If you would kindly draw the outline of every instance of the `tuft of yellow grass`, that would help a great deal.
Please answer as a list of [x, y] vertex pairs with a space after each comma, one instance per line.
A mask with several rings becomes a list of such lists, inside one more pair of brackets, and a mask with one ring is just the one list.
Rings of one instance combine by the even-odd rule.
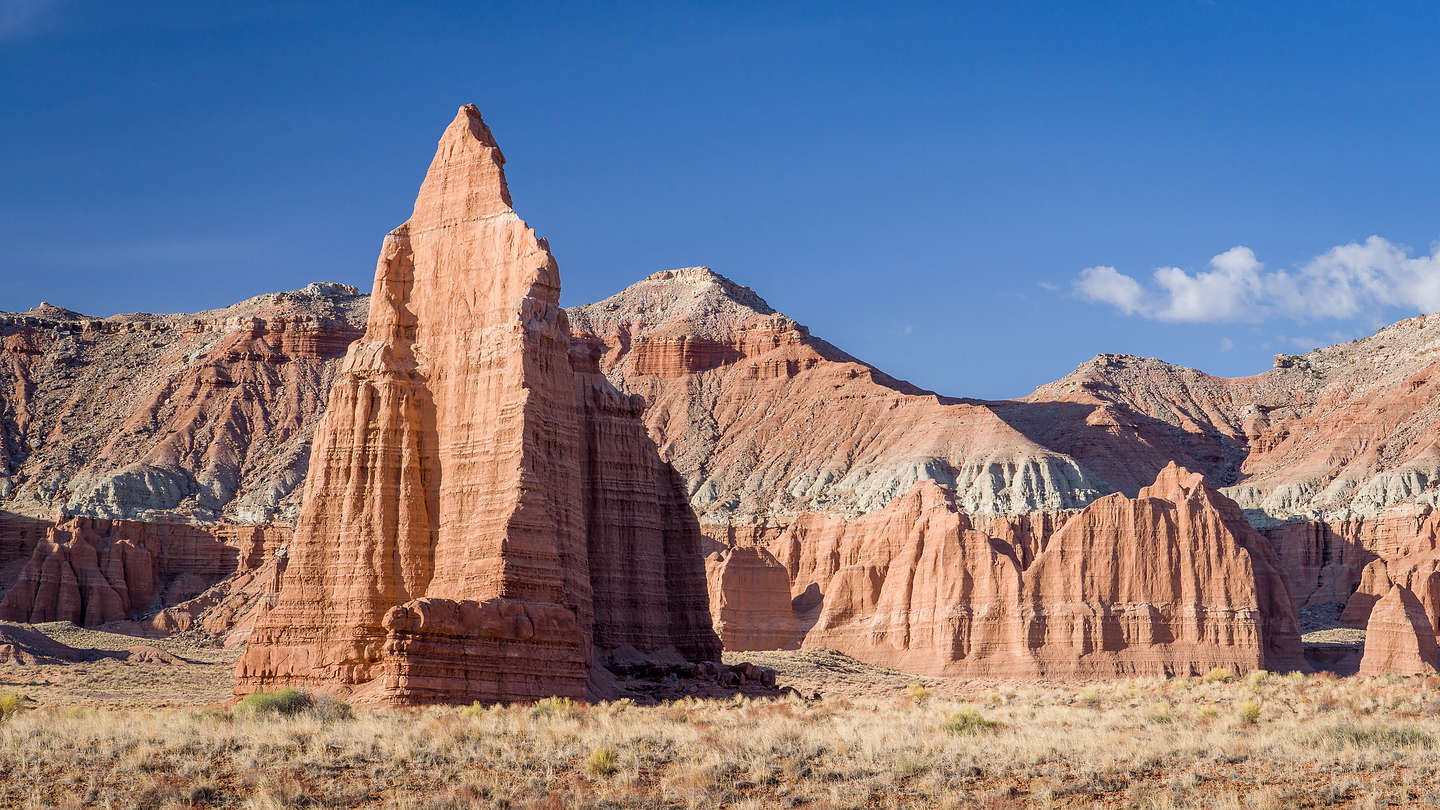
[[586, 770], [591, 774], [597, 776], [609, 776], [617, 770], [618, 755], [613, 749], [606, 747], [599, 747], [591, 750], [586, 762]]
[[27, 699], [23, 694], [15, 692], [5, 692], [0, 694], [0, 721], [3, 721], [17, 714], [23, 707]]

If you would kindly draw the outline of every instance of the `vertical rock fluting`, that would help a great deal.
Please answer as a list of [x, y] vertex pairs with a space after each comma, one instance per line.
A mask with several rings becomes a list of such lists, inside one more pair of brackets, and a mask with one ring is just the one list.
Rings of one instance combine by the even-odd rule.
[[671, 646], [691, 660], [708, 660], [719, 655], [718, 641], [711, 627], [698, 524], [686, 501], [683, 481], [660, 457], [641, 420], [643, 399], [617, 391], [599, 371], [595, 343], [584, 340], [572, 341], [571, 357], [581, 436], [580, 467], [591, 586], [594, 593], [594, 643], [601, 648], [631, 647], [643, 651]]
[[[69, 621], [86, 627], [135, 620], [162, 608], [187, 602], [232, 577], [246, 577], [264, 565], [266, 551], [282, 544], [290, 533], [281, 527], [163, 524], [73, 516], [58, 524], [39, 519], [0, 515], [0, 574], [6, 582], [0, 602], [0, 619], [24, 622]], [[146, 634], [158, 634], [186, 628], [154, 622], [126, 628]]]
[[362, 697], [399, 702], [533, 699], [549, 695], [584, 696], [596, 646], [630, 645], [642, 651], [677, 650], [693, 658], [715, 657], [719, 644], [694, 609], [704, 610], [704, 581], [694, 520], [675, 526], [674, 494], [658, 491], [665, 471], [630, 404], [612, 406], [571, 369], [569, 324], [559, 305], [560, 275], [546, 243], [514, 213], [502, 169], [503, 157], [477, 110], [467, 105], [445, 131], [408, 221], [386, 237], [379, 259], [367, 333], [351, 347], [317, 435], [299, 523], [274, 607], [258, 621], [237, 670], [239, 694], [277, 684], [304, 683], [355, 691]]
[[[1271, 545], [1247, 524], [1236, 506], [1195, 475], [1171, 464], [1136, 499], [1117, 494], [1100, 499], [1066, 521], [1025, 567], [1013, 542], [980, 529], [957, 508], [953, 492], [925, 481], [881, 510], [849, 521], [836, 516], [802, 515], [767, 544], [788, 576], [791, 617], [803, 647], [832, 647], [871, 663], [933, 674], [1045, 677], [1103, 677], [1202, 673], [1218, 665], [1234, 670], [1303, 668], [1295, 608]], [[726, 576], [725, 551], [711, 561], [712, 600], [723, 604], [774, 605], [780, 597], [778, 577]], [[752, 614], [737, 612], [719, 627], [723, 635], [754, 642], [759, 626]]]
[[1100, 499], [1065, 524], [1025, 572], [1025, 643], [1040, 675], [1196, 675], [1217, 666], [1242, 671], [1262, 668], [1283, 670], [1304, 668], [1294, 603], [1272, 547], [1246, 522], [1238, 507], [1205, 482], [1201, 475], [1170, 464], [1135, 500], [1117, 494]]

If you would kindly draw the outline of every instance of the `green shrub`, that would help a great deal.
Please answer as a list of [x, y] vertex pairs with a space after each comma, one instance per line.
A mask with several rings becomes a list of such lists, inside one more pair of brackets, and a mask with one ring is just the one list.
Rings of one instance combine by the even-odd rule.
[[586, 768], [589, 773], [596, 776], [607, 776], [613, 774], [617, 769], [618, 755], [613, 749], [606, 747], [601, 747], [592, 750], [587, 759]]
[[1261, 704], [1255, 701], [1247, 701], [1239, 706], [1239, 718], [1241, 722], [1247, 725], [1253, 725], [1258, 723], [1261, 711]]
[[8, 719], [21, 711], [27, 699], [24, 694], [13, 692], [0, 693], [0, 721]]
[[285, 688], [272, 692], [258, 691], [243, 698], [236, 707], [236, 711], [242, 714], [290, 716], [295, 716], [310, 709], [315, 702], [313, 697], [307, 692], [292, 688]]
[[908, 686], [909, 695], [918, 703], [922, 704], [933, 695], [931, 690], [923, 685], [917, 683], [913, 683]]
[[973, 711], [963, 710], [952, 714], [941, 726], [944, 731], [957, 736], [971, 736], [995, 732], [1002, 728], [1004, 724], [997, 721], [992, 721]]
[[272, 692], [258, 691], [243, 698], [235, 708], [236, 714], [258, 717], [291, 717], [306, 714], [325, 722], [354, 719], [354, 711], [348, 703], [327, 695], [316, 696], [305, 691], [293, 688], [285, 688]]

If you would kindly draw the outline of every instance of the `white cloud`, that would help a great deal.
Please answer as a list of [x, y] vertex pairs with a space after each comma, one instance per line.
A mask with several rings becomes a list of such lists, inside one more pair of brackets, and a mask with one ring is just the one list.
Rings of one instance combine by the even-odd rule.
[[1145, 294], [1140, 284], [1130, 277], [1120, 273], [1116, 268], [1107, 266], [1096, 266], [1083, 269], [1075, 286], [1081, 295], [1091, 301], [1111, 304], [1127, 314], [1135, 314], [1143, 311]]
[[1227, 336], [1221, 338], [1220, 345], [1221, 351], [1226, 352], [1233, 351], [1235, 347], [1233, 340]]
[[1408, 249], [1374, 235], [1362, 242], [1336, 246], [1294, 270], [1267, 271], [1249, 248], [1239, 245], [1212, 258], [1207, 269], [1191, 273], [1175, 266], [1155, 269], [1152, 284], [1146, 285], [1112, 267], [1093, 267], [1082, 270], [1074, 284], [1077, 294], [1088, 300], [1110, 304], [1126, 314], [1173, 322], [1217, 322], [1257, 320], [1272, 314], [1283, 314], [1302, 320], [1357, 317], [1393, 308], [1426, 313], [1440, 311], [1440, 246], [1428, 255], [1410, 256]]

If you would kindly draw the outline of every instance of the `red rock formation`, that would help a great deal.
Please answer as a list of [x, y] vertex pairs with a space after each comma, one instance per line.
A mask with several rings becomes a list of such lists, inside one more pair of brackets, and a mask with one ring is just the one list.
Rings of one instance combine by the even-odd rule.
[[790, 596], [790, 579], [788, 571], [769, 551], [757, 546], [743, 545], [711, 553], [706, 559], [710, 614], [714, 629], [725, 649], [733, 651], [788, 649], [798, 647], [800, 638]]
[[1025, 573], [1026, 646], [1038, 663], [1039, 675], [1200, 674], [1216, 666], [1237, 670], [1303, 668], [1296, 614], [1288, 586], [1270, 544], [1250, 527], [1236, 505], [1205, 483], [1203, 477], [1171, 465], [1134, 500], [1115, 494], [1097, 501], [1064, 525]]
[[533, 699], [554, 694], [584, 697], [595, 649], [622, 645], [707, 659], [718, 654], [718, 643], [706, 625], [698, 531], [673, 520], [659, 461], [649, 462], [644, 431], [624, 424], [637, 406], [595, 387], [572, 369], [568, 320], [558, 305], [559, 275], [547, 246], [513, 211], [501, 166], [504, 159], [475, 107], [463, 107], [442, 138], [409, 220], [386, 237], [381, 251], [367, 333], [350, 348], [317, 436], [299, 523], [275, 606], [259, 619], [238, 667], [237, 694], [290, 682], [357, 691], [361, 698], [401, 702]]
[[969, 519], [957, 511], [953, 494], [934, 483], [922, 482], [906, 495], [880, 511], [849, 521], [823, 516], [801, 516], [772, 547], [791, 572], [792, 590], [805, 634], [804, 646], [834, 648], [866, 661], [916, 672], [957, 674], [987, 670], [998, 662], [1008, 663], [1020, 653], [1016, 623], [1022, 588], [1020, 567], [1011, 547], [972, 528]]
[[[788, 574], [789, 590], [781, 596], [779, 580], [754, 575], [717, 588], [726, 552], [711, 556], [712, 605], [717, 596], [773, 606], [788, 595], [806, 647], [831, 647], [871, 663], [932, 674], [1097, 677], [1202, 673], [1218, 665], [1235, 670], [1303, 668], [1294, 606], [1271, 546], [1246, 523], [1235, 505], [1195, 475], [1171, 465], [1134, 499], [1117, 494], [1099, 500], [1063, 524], [1027, 568], [1017, 557], [1015, 547], [957, 510], [952, 492], [926, 481], [882, 510], [851, 520], [813, 513], [799, 516], [769, 544]], [[728, 644], [727, 628], [716, 622]], [[740, 628], [753, 633], [758, 622]]]
[[642, 423], [643, 399], [616, 391], [598, 371], [593, 344], [583, 340], [572, 343], [570, 359], [574, 375], [580, 439], [580, 473], [583, 486], [584, 533], [588, 539], [589, 581], [595, 594], [593, 623], [596, 643], [605, 648], [627, 646], [641, 651], [675, 646], [686, 657], [701, 660], [714, 656], [715, 637], [711, 627], [698, 524], [686, 501], [683, 480], [659, 456]]
[[85, 627], [136, 619], [188, 599], [220, 582], [263, 565], [268, 553], [286, 540], [290, 531], [277, 527], [210, 527], [72, 518], [56, 526], [45, 521], [11, 516], [0, 523], [0, 546], [16, 559], [24, 560], [0, 599], [0, 618], [25, 622], [70, 621]]
[[1366, 675], [1391, 674], [1430, 674], [1436, 672], [1440, 656], [1433, 627], [1418, 599], [1409, 589], [1395, 584], [1374, 606], [1366, 626], [1365, 646], [1359, 674]]
[[1440, 514], [1432, 514], [1416, 526], [1411, 522], [1413, 533], [1400, 547], [1373, 560], [1364, 568], [1358, 587], [1346, 604], [1340, 621], [1353, 626], [1367, 626], [1371, 609], [1395, 585], [1417, 598], [1432, 627], [1440, 629]]

